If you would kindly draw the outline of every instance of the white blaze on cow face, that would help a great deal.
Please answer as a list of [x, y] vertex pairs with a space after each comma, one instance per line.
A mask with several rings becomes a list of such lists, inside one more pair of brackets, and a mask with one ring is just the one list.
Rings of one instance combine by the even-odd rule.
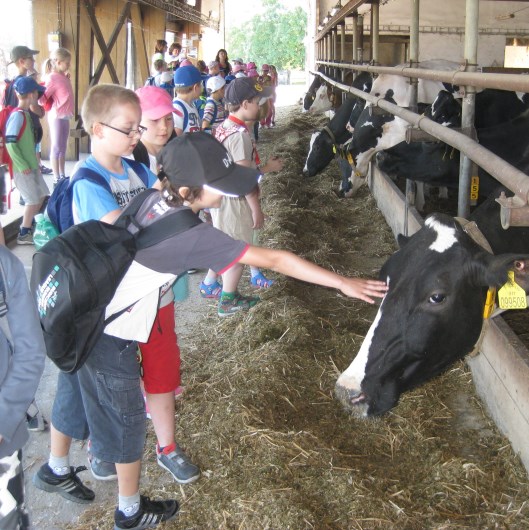
[[306, 173], [308, 170], [308, 166], [307, 166], [313, 146], [314, 142], [316, 138], [320, 133], [321, 132], [314, 132], [311, 137], [310, 143], [309, 146], [309, 150], [305, 164], [304, 168], [303, 169], [303, 173]]
[[435, 231], [437, 235], [436, 240], [430, 245], [429, 249], [440, 253], [444, 252], [457, 243], [456, 232], [455, 228], [443, 224], [431, 217], [429, 217], [424, 224]]
[[327, 85], [321, 85], [316, 92], [314, 101], [309, 110], [310, 113], [320, 113], [330, 110], [332, 107], [332, 103], [329, 98], [328, 89]]
[[[371, 346], [375, 332], [382, 317], [384, 299], [383, 299], [376, 316], [366, 335], [359, 351], [355, 358], [348, 368], [340, 375], [336, 383], [337, 392], [342, 396], [347, 396], [347, 401], [346, 406], [350, 406], [355, 405], [354, 401], [355, 397], [362, 394], [361, 385], [365, 375], [366, 367]], [[363, 416], [367, 416], [367, 404], [360, 402], [358, 406], [362, 409], [357, 411]], [[387, 281], [389, 286], [389, 277]]]

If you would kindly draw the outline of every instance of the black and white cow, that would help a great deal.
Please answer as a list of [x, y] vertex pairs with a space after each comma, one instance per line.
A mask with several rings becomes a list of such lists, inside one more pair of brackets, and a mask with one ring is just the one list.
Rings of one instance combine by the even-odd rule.
[[492, 255], [476, 244], [453, 218], [443, 214], [434, 214], [427, 219], [422, 229], [409, 238], [398, 236], [400, 249], [386, 261], [379, 276], [388, 282], [389, 289], [354, 361], [339, 377], [336, 384], [336, 395], [348, 410], [362, 416], [375, 416], [383, 414], [396, 405], [402, 393], [423, 383], [441, 373], [453, 362], [471, 352], [481, 332], [485, 299], [488, 288], [502, 285], [506, 280], [508, 270], [514, 270], [516, 279], [528, 290], [529, 244], [529, 228], [518, 227], [503, 231], [499, 219], [499, 207], [493, 197], [476, 211], [475, 220], [497, 255]]
[[[405, 140], [406, 131], [409, 125], [406, 121], [378, 107], [374, 107], [368, 102], [357, 121], [352, 140], [347, 148], [354, 160], [351, 186], [357, 187], [362, 183], [367, 171], [369, 162], [376, 153], [390, 148]], [[411, 107], [412, 87], [407, 78], [391, 74], [381, 74], [373, 82], [370, 94], [377, 97], [381, 97], [401, 107]], [[441, 90], [447, 90], [460, 96], [459, 87], [437, 81], [418, 79], [418, 103], [419, 107], [432, 104]], [[420, 62], [419, 68], [449, 71], [457, 69], [458, 65], [454, 62], [437, 59], [435, 60]]]
[[[316, 94], [323, 82], [322, 78], [320, 76], [316, 75], [314, 79], [308, 89], [305, 95], [303, 102], [303, 112], [307, 112], [315, 100]], [[318, 69], [318, 72], [324, 73], [324, 69], [321, 65]]]
[[[351, 120], [351, 115], [359, 115], [365, 102], [360, 98], [348, 96], [343, 104], [337, 109], [334, 116], [323, 130], [313, 133], [310, 140], [309, 151], [303, 171], [304, 176], [313, 177], [326, 168], [333, 159], [337, 156], [342, 176], [342, 182], [339, 193], [349, 195], [355, 191], [350, 184], [351, 166], [345, 157], [339, 155], [344, 153], [344, 145], [352, 137], [347, 127]], [[365, 72], [361, 72], [352, 83], [352, 87], [368, 91], [371, 85], [371, 75]]]
[[[529, 111], [527, 105], [513, 92], [486, 89], [476, 95], [476, 132], [479, 143], [523, 172], [529, 172]], [[376, 160], [378, 167], [392, 177], [402, 176], [412, 180], [440, 186], [457, 187], [459, 178], [459, 152], [443, 143], [421, 143], [407, 144], [403, 141], [392, 148], [377, 153]], [[425, 115], [437, 122], [450, 127], [459, 127], [461, 123], [461, 104], [449, 93], [442, 90]], [[480, 197], [486, 197], [498, 186], [498, 182], [480, 167], [479, 169], [480, 184], [479, 191]], [[383, 119], [390, 120], [388, 113], [382, 111]]]

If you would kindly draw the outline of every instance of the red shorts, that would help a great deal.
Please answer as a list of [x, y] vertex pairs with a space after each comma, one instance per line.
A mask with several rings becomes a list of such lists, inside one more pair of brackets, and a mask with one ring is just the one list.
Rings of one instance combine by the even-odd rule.
[[146, 392], [153, 394], [159, 394], [173, 392], [180, 384], [180, 352], [175, 331], [174, 304], [171, 303], [159, 309], [147, 343], [138, 343], [142, 357], [142, 366], [143, 380]]

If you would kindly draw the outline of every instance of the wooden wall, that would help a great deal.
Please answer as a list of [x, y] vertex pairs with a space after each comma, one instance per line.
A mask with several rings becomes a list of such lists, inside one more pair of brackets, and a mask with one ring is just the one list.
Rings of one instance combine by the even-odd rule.
[[[83, 99], [93, 81], [93, 75], [103, 55], [97, 38], [98, 30], [107, 48], [113, 36], [114, 43], [109, 55], [115, 70], [118, 84], [125, 85], [126, 63], [126, 22], [117, 33], [116, 26], [128, 4], [130, 9], [127, 19], [131, 21], [136, 51], [135, 86], [141, 86], [149, 73], [150, 62], [156, 40], [164, 38], [166, 26], [166, 16], [164, 11], [129, 0], [33, 0], [33, 13], [35, 33], [34, 40], [35, 48], [41, 50], [36, 62], [42, 74], [41, 64], [49, 55], [48, 34], [60, 30], [62, 38], [61, 45], [72, 52], [71, 78], [76, 96], [76, 115], [71, 123], [72, 136], [70, 137], [67, 160], [77, 160], [79, 151], [86, 151], [88, 147], [88, 140], [73, 132], [80, 127], [79, 115]], [[45, 132], [42, 146], [44, 159], [49, 157], [49, 141], [47, 119], [42, 120]], [[113, 82], [109, 67], [105, 66], [97, 83], [109, 83]], [[89, 16], [92, 10], [96, 18]]]

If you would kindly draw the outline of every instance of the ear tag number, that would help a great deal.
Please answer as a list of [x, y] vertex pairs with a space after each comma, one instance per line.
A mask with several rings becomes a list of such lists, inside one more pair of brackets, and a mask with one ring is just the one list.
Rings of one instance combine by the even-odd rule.
[[337, 145], [333, 145], [333, 153], [336, 154], [337, 153], [336, 146]]
[[483, 312], [483, 318], [486, 319], [490, 318], [494, 308], [496, 293], [496, 288], [489, 288], [487, 292], [487, 294]]
[[470, 199], [474, 201], [477, 201], [479, 196], [479, 177], [477, 176], [472, 176], [471, 179], [470, 195]]
[[527, 301], [525, 291], [515, 281], [513, 271], [509, 271], [508, 274], [509, 280], [499, 289], [498, 293], [499, 307], [503, 309], [527, 309]]

